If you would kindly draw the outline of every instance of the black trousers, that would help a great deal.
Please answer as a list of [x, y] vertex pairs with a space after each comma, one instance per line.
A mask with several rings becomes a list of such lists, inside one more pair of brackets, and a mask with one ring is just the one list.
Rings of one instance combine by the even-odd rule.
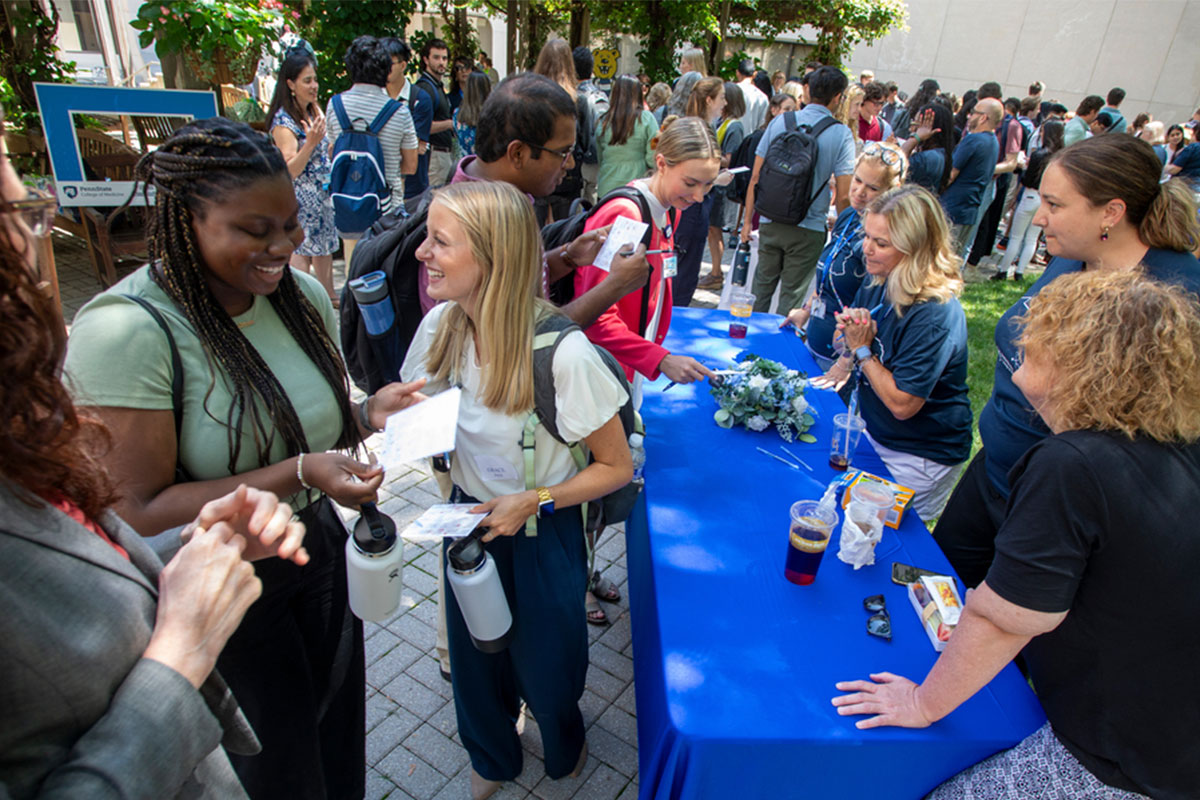
[[677, 259], [677, 273], [672, 283], [672, 306], [685, 307], [689, 306], [697, 286], [703, 253], [707, 242], [710, 214], [714, 198], [711, 191], [701, 203], [693, 204], [679, 215], [674, 241]]
[[985, 452], [981, 450], [966, 469], [950, 498], [933, 532], [933, 537], [959, 576], [968, 588], [974, 588], [984, 580], [995, 556], [995, 538], [1006, 515], [1007, 499], [995, 489], [987, 475], [985, 463]]
[[263, 595], [253, 604], [221, 655], [217, 665], [262, 743], [262, 753], [251, 757], [228, 754], [235, 770], [252, 800], [361, 799], [365, 793], [365, 673], [362, 623], [349, 611], [344, 548], [347, 534], [330, 500], [324, 497], [299, 513], [307, 528], [304, 544], [312, 560], [303, 567], [273, 557], [255, 563], [256, 572], [263, 584]]
[[981, 259], [992, 253], [999, 225], [1003, 217], [1005, 204], [1012, 173], [998, 175], [995, 179], [995, 197], [981, 220], [976, 237], [967, 261], [972, 265], [977, 265]]
[[[498, 653], [484, 653], [474, 646], [448, 577], [445, 601], [453, 688], [459, 734], [476, 772], [489, 780], [511, 780], [521, 773], [523, 760], [521, 743], [514, 727], [522, 697], [537, 721], [542, 737], [546, 775], [553, 779], [563, 778], [575, 767], [584, 744], [584, 723], [578, 704], [585, 688], [588, 659], [588, 638], [584, 610], [586, 582], [586, 558], [580, 506], [559, 509], [549, 518], [539, 519], [537, 537], [526, 536], [523, 528], [511, 537], [498, 537], [484, 546], [494, 561], [513, 617], [512, 639], [507, 649]], [[472, 502], [456, 489], [457, 502]], [[447, 560], [443, 549], [443, 570]]]

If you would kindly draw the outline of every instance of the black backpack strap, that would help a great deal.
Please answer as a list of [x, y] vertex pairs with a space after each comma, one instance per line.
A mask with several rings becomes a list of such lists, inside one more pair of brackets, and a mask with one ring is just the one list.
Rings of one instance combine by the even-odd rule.
[[[619, 198], [627, 199], [635, 202], [638, 206], [642, 221], [647, 223], [648, 227], [642, 241], [649, 250], [655, 225], [652, 211], [647, 200], [640, 190], [629, 186], [621, 186], [606, 195], [602, 202], [597, 203], [597, 209], [609, 200]], [[649, 286], [649, 277], [646, 284], [642, 290], [641, 306], [638, 331], [639, 336], [644, 336], [648, 324]]]
[[[809, 135], [813, 138], [814, 142], [818, 139], [820, 135], [833, 126], [842, 123], [831, 115], [826, 117], [808, 129]], [[828, 180], [819, 183], [809, 201], [809, 209], [823, 191]]]
[[784, 116], [784, 123], [787, 131], [793, 131], [797, 129], [796, 117], [797, 111], [786, 112]]
[[177, 448], [176, 463], [176, 482], [186, 482], [191, 480], [181, 463], [179, 451], [183, 420], [183, 401], [184, 375], [182, 363], [176, 341], [165, 318], [157, 308], [144, 298], [130, 294], [123, 294], [122, 296], [135, 302], [147, 311], [164, 333], [169, 347], [172, 371], [172, 407], [174, 418]]

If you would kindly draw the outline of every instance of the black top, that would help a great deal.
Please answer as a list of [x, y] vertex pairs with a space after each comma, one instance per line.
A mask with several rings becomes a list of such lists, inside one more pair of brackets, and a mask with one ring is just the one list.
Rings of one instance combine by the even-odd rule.
[[1030, 157], [1021, 177], [1022, 183], [1024, 187], [1036, 190], [1040, 188], [1040, 181], [1045, 168], [1053, 154], [1048, 148], [1042, 147], [1034, 151]]
[[1044, 612], [1069, 612], [1057, 629], [1032, 640], [1024, 652], [1037, 693], [1057, 737], [1094, 776], [1113, 786], [1162, 798], [1195, 798], [1200, 782], [1200, 695], [1191, 689], [1200, 655], [1200, 628], [1196, 620], [1200, 591], [1195, 569], [1200, 562], [1200, 539], [1195, 518], [1200, 505], [1200, 445], [1166, 445], [1142, 438], [1132, 441], [1117, 433], [1074, 431], [1048, 437], [1029, 450], [1008, 475], [1014, 489], [996, 541], [996, 557], [985, 581], [1001, 597], [1021, 607]]
[[[433, 121], [452, 120], [453, 109], [444, 88], [442, 81], [426, 71], [421, 71], [418, 85], [428, 93], [433, 101]], [[447, 130], [431, 134], [429, 139], [430, 145], [439, 148], [452, 148], [456, 137], [454, 130], [451, 128]]]

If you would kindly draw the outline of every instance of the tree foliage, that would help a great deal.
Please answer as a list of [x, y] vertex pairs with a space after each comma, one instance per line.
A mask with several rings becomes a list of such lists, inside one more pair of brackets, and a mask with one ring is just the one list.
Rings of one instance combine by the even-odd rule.
[[417, 0], [372, 0], [368, 2], [343, 2], [339, 0], [284, 0], [285, 5], [299, 13], [299, 17], [295, 20], [296, 32], [308, 41], [316, 53], [318, 62], [317, 70], [322, 96], [330, 96], [348, 89], [351, 83], [344, 64], [345, 51], [357, 36], [368, 34], [378, 37], [395, 36], [403, 38], [410, 19], [417, 8]]
[[16, 130], [37, 128], [40, 124], [33, 84], [37, 82], [65, 83], [73, 80], [76, 64], [58, 59], [60, 51], [56, 43], [60, 17], [57, 6], [48, 3], [49, 12], [39, 3], [12, 4], [0, 3], [0, 101], [4, 104], [8, 125]]
[[636, 53], [643, 71], [654, 81], [670, 81], [677, 73], [676, 49], [686, 42], [703, 44], [709, 34], [717, 34], [719, 21], [714, 11], [718, 4], [688, 0], [614, 0], [608, 3], [602, 0], [593, 4], [591, 12], [592, 31], [639, 36], [643, 47]]
[[903, 0], [806, 0], [797, 4], [807, 16], [806, 22], [813, 25], [819, 29], [817, 45], [812, 55], [814, 59], [826, 64], [840, 65], [849, 54], [854, 45], [863, 42], [872, 43], [880, 39], [893, 29], [905, 27], [907, 19], [907, 3]]

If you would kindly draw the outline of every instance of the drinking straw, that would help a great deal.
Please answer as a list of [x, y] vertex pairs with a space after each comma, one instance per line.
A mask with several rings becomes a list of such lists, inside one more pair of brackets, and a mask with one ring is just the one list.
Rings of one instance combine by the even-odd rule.
[[799, 470], [798, 466], [783, 458], [761, 447], [755, 447], [758, 451], [769, 456], [774, 459], [794, 469]]

